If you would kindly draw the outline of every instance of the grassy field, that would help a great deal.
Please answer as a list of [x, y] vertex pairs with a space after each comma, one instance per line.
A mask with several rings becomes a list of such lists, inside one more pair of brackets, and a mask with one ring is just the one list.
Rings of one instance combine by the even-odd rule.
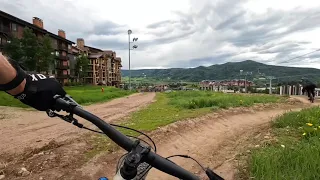
[[174, 106], [179, 108], [190, 109], [196, 109], [208, 107], [224, 108], [244, 106], [251, 106], [256, 103], [264, 103], [279, 102], [284, 99], [278, 96], [254, 94], [251, 95], [247, 94], [234, 94], [216, 93], [201, 91], [187, 91], [183, 92], [174, 92], [167, 94], [170, 99], [170, 104]]
[[128, 120], [129, 126], [134, 128], [138, 128], [142, 130], [153, 130], [160, 126], [163, 126], [179, 120], [189, 118], [196, 117], [216, 109], [243, 106], [249, 106], [255, 103], [264, 103], [277, 102], [281, 100], [280, 97], [265, 95], [245, 95], [231, 94], [217, 93], [198, 91], [176, 91], [178, 92], [162, 93], [157, 94], [157, 101], [146, 108], [132, 114], [131, 118]]
[[[230, 94], [196, 91], [176, 91], [178, 92], [162, 93], [158, 93], [156, 97], [156, 102], [141, 110], [133, 113], [122, 125], [132, 128], [144, 131], [151, 131], [156, 129], [159, 127], [164, 126], [177, 121], [189, 118], [198, 117], [212, 111], [220, 108], [224, 108], [242, 106], [249, 106], [255, 103], [265, 103], [278, 102], [282, 100], [282, 98], [278, 96], [260, 95], [250, 95]], [[94, 148], [88, 153], [88, 157], [92, 157], [96, 154], [103, 151], [109, 151], [116, 146], [104, 146], [107, 145], [113, 144], [109, 139], [104, 136], [95, 136], [94, 134], [93, 139]], [[137, 135], [136, 133], [120, 130], [124, 133], [132, 135]]]
[[[64, 87], [64, 88], [68, 94], [72, 96], [77, 102], [83, 105], [86, 105], [98, 102], [102, 102], [121, 97], [126, 96], [131, 94], [132, 92], [127, 91], [123, 90], [113, 87], [104, 87], [104, 92], [101, 92], [101, 86], [76, 86], [74, 87]], [[29, 106], [27, 106], [21, 103], [21, 102], [9, 95], [4, 92], [0, 92], [0, 106], [6, 106], [21, 107], [25, 108]]]
[[273, 130], [273, 134], [277, 139], [277, 141], [268, 146], [263, 146], [252, 153], [248, 163], [249, 167], [248, 176], [257, 179], [269, 180], [274, 179], [320, 179], [320, 173], [319, 169], [320, 165], [320, 107], [314, 107], [316, 108], [306, 109], [299, 112], [291, 112], [277, 118], [272, 124]]

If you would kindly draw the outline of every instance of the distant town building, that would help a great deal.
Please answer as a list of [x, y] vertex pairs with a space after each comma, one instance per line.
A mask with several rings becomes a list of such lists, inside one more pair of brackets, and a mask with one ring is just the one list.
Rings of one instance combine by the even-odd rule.
[[249, 87], [254, 86], [254, 83], [251, 81], [240, 79], [241, 80], [235, 79], [233, 80], [224, 80], [220, 81], [210, 80], [204, 80], [199, 83], [201, 91], [202, 90], [209, 90], [216, 91], [227, 90], [229, 86], [230, 87]]

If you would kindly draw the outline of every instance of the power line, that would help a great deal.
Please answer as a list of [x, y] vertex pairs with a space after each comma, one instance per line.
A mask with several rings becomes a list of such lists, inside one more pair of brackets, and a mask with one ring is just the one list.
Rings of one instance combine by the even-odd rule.
[[311, 52], [301, 55], [291, 58], [285, 61], [280, 62], [279, 64], [286, 63], [287, 63], [292, 60], [302, 57], [303, 57], [310, 54], [320, 51], [320, 49], [318, 49], [316, 50]]
[[286, 76], [274, 77], [277, 79], [285, 78], [290, 77], [294, 77], [305, 76], [316, 75], [320, 75], [320, 73], [318, 74], [313, 73], [311, 74], [306, 74], [294, 75]]

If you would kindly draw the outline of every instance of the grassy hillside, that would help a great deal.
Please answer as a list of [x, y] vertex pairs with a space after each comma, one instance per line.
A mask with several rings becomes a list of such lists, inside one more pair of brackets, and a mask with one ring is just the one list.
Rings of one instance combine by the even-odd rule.
[[[252, 80], [254, 76], [255, 77], [261, 76], [258, 71], [263, 74], [267, 76], [271, 76], [280, 77], [279, 82], [283, 82], [294, 81], [298, 80], [306, 74], [313, 74], [307, 76], [310, 80], [318, 82], [320, 79], [320, 70], [312, 68], [298, 68], [294, 67], [278, 66], [268, 65], [249, 60], [239, 62], [229, 62], [224, 64], [218, 65], [214, 65], [207, 67], [202, 66], [195, 68], [184, 69], [180, 68], [164, 69], [152, 69], [132, 70], [132, 77], [142, 77], [145, 75], [150, 78], [161, 80], [165, 79], [180, 80], [186, 81], [193, 82], [204, 80], [216, 80], [229, 79], [240, 78], [240, 70], [243, 70], [245, 72], [252, 72], [252, 76], [247, 77]], [[127, 70], [122, 70], [123, 76], [129, 76], [129, 71]], [[286, 77], [288, 76], [294, 76], [292, 77]]]

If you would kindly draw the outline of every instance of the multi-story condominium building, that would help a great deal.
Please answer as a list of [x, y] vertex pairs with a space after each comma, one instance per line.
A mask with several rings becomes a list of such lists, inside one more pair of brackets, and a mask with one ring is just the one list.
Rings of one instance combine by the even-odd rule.
[[0, 11], [0, 53], [2, 52], [5, 45], [10, 42], [10, 38], [15, 37], [21, 39], [23, 36], [23, 29], [26, 27], [32, 29], [36, 36], [40, 38], [48, 33], [52, 41], [52, 45], [56, 59], [48, 75], [53, 75], [62, 84], [64, 84], [75, 79], [80, 79], [75, 74], [75, 66], [77, 62], [77, 58], [81, 53], [87, 56], [89, 60], [89, 65], [88, 70], [83, 82], [94, 85], [101, 84], [120, 87], [121, 79], [121, 58], [116, 56], [116, 52], [109, 50], [103, 50], [85, 45], [84, 39], [80, 38], [77, 39], [77, 44], [73, 46], [75, 43], [67, 39], [65, 31], [58, 29], [57, 35], [48, 31], [44, 27], [43, 20], [37, 17], [33, 17], [32, 24], [2, 11]]
[[89, 60], [89, 63], [86, 74], [83, 81], [88, 84], [98, 85], [98, 84], [110, 86], [114, 86], [119, 87], [121, 82], [121, 58], [116, 56], [116, 52], [109, 50], [103, 50], [85, 45], [84, 39], [78, 37], [77, 41], [77, 45], [72, 49], [73, 53], [73, 57], [69, 58], [73, 60], [70, 62], [76, 62], [76, 57], [83, 53], [83, 54], [87, 56]]
[[66, 38], [66, 33], [62, 30], [58, 30], [57, 35], [48, 31], [44, 27], [44, 21], [37, 17], [33, 17], [32, 23], [20, 19], [2, 11], [0, 11], [0, 52], [2, 52], [5, 44], [9, 42], [11, 37], [22, 38], [23, 34], [23, 28], [27, 27], [33, 30], [37, 37], [41, 37], [47, 34], [51, 37], [52, 41], [52, 45], [55, 51], [54, 53], [56, 57], [56, 61], [54, 66], [49, 73], [49, 75], [53, 75], [57, 78], [60, 83], [65, 84], [68, 80], [70, 75], [68, 54], [72, 53], [71, 52], [71, 48], [74, 43]]

